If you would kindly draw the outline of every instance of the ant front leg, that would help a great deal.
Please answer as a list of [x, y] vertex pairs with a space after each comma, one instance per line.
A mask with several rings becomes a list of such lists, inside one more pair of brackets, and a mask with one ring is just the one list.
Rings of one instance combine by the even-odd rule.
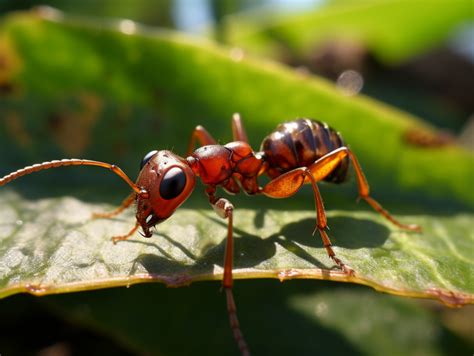
[[237, 315], [237, 311], [232, 291], [233, 283], [232, 269], [233, 267], [233, 212], [234, 208], [231, 202], [226, 199], [216, 197], [215, 194], [216, 189], [215, 186], [208, 186], [206, 189], [206, 193], [215, 212], [221, 217], [228, 220], [228, 226], [226, 243], [224, 265], [224, 273], [222, 285], [225, 291], [230, 325], [233, 333], [234, 338], [237, 343], [242, 355], [250, 355], [248, 347], [240, 328], [240, 326]]
[[[207, 130], [203, 126], [199, 125], [195, 127], [193, 132], [188, 146], [187, 155], [188, 156], [193, 152], [197, 142], [202, 146], [207, 145], [213, 145], [218, 143]], [[234, 113], [232, 120], [232, 128], [233, 138], [235, 141], [239, 141], [248, 142], [248, 138], [242, 123], [240, 115], [238, 113]]]
[[234, 141], [242, 141], [248, 143], [248, 138], [242, 123], [241, 119], [240, 114], [236, 113], [234, 113], [232, 119], [232, 127], [233, 137]]
[[266, 195], [273, 198], [283, 198], [290, 197], [298, 191], [304, 183], [307, 176], [311, 183], [315, 201], [317, 217], [317, 221], [316, 228], [319, 232], [328, 255], [346, 274], [353, 275], [354, 273], [353, 269], [344, 264], [335, 254], [334, 250], [332, 248], [332, 244], [326, 232], [327, 227], [327, 221], [323, 201], [316, 183], [316, 180], [309, 169], [305, 167], [301, 167], [282, 174], [271, 181], [261, 189], [261, 192]]
[[[110, 219], [118, 215], [131, 206], [135, 200], [137, 195], [135, 192], [131, 192], [123, 201], [120, 206], [113, 211], [106, 213], [93, 213], [92, 216], [93, 219], [100, 218]], [[140, 225], [137, 221], [135, 225], [126, 235], [113, 236], [111, 239], [115, 245], [118, 241], [123, 241], [128, 239], [130, 237], [137, 231]]]
[[132, 192], [122, 202], [120, 206], [114, 210], [110, 212], [100, 213], [94, 213], [92, 214], [92, 218], [106, 218], [108, 219], [116, 216], [123, 212], [125, 210], [132, 205], [136, 198], [136, 193]]
[[212, 136], [203, 126], [199, 125], [197, 126], [196, 126], [191, 136], [191, 138], [188, 147], [187, 154], [185, 155], [189, 156], [194, 150], [196, 145], [196, 141], [198, 141], [200, 145], [204, 146], [205, 145], [212, 145], [217, 143], [217, 142]]
[[343, 159], [348, 156], [353, 164], [356, 174], [359, 194], [360, 198], [364, 199], [373, 209], [379, 213], [396, 226], [397, 226], [405, 230], [420, 232], [421, 230], [420, 226], [413, 224], [408, 225], [402, 223], [397, 220], [374, 199], [369, 195], [370, 191], [369, 186], [361, 167], [355, 155], [346, 147], [341, 147], [327, 154], [308, 167], [315, 179], [318, 181], [323, 179], [334, 170]]
[[124, 241], [128, 239], [130, 237], [139, 229], [140, 225], [138, 221], [135, 224], [135, 225], [127, 234], [123, 235], [115, 236], [111, 238], [112, 241], [114, 245], [118, 242], [120, 241]]

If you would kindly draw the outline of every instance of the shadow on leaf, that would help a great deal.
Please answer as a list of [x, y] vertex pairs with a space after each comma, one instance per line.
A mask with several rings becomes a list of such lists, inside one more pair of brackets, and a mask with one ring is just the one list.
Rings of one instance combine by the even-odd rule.
[[[335, 217], [330, 219], [331, 226], [328, 234], [332, 242], [335, 246], [353, 249], [382, 246], [389, 237], [389, 230], [385, 227], [372, 221], [365, 219], [359, 219], [348, 217]], [[303, 220], [285, 225], [277, 235], [281, 237], [277, 240], [286, 244], [291, 241], [309, 247], [318, 248], [322, 248], [322, 242], [318, 232], [312, 235], [312, 229], [315, 224], [315, 219], [309, 218]], [[354, 237], [366, 236], [362, 239]]]
[[[234, 268], [247, 268], [254, 267], [265, 261], [270, 260], [276, 253], [276, 245], [278, 244], [295, 255], [318, 268], [325, 269], [331, 268], [300, 246], [301, 245], [316, 248], [322, 248], [322, 242], [317, 233], [313, 237], [310, 227], [314, 226], [314, 219], [310, 218], [285, 225], [279, 232], [267, 237], [261, 237], [247, 232], [239, 228], [234, 227]], [[175, 273], [187, 269], [193, 273], [211, 273], [214, 265], [223, 266], [226, 241], [225, 237], [218, 245], [211, 245], [204, 248], [202, 256], [196, 256], [183, 245], [165, 234], [160, 234], [169, 242], [179, 249], [190, 259], [195, 260], [195, 264], [187, 266], [174, 261], [166, 262], [166, 258], [149, 254], [140, 256], [137, 260], [150, 273], [158, 273], [163, 274], [165, 270]], [[383, 245], [389, 236], [389, 230], [384, 226], [365, 219], [358, 219], [347, 217], [335, 217], [330, 220], [334, 228], [329, 231], [335, 245], [346, 248], [353, 249], [368, 247], [372, 248]], [[214, 218], [209, 218], [220, 225], [227, 226], [224, 221]], [[366, 236], [368, 238], [360, 239], [350, 238], [354, 236]], [[165, 256], [170, 256], [161, 250], [159, 246], [153, 244]]]

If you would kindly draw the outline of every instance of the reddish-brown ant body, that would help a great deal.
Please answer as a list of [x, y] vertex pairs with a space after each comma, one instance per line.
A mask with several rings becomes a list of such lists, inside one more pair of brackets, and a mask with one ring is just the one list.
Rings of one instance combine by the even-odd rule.
[[[232, 128], [234, 141], [224, 145], [217, 144], [213, 137], [201, 126], [197, 126], [192, 135], [186, 158], [181, 157], [169, 151], [152, 151], [143, 158], [139, 175], [135, 184], [130, 180], [121, 169], [114, 165], [91, 160], [69, 159], [46, 162], [23, 168], [0, 179], [0, 186], [26, 174], [46, 169], [70, 165], [89, 165], [107, 168], [119, 176], [130, 185], [133, 191], [115, 211], [94, 216], [107, 218], [117, 215], [136, 201], [136, 225], [126, 235], [113, 237], [114, 243], [129, 238], [141, 227], [145, 237], [152, 237], [151, 228], [169, 218], [174, 212], [190, 195], [194, 188], [198, 176], [206, 186], [206, 193], [212, 206], [217, 214], [228, 221], [228, 228], [224, 264], [223, 287], [226, 292], [228, 310], [231, 327], [242, 354], [249, 354], [248, 348], [239, 327], [232, 290], [233, 242], [233, 206], [229, 200], [215, 196], [217, 186], [221, 186], [229, 193], [237, 193], [242, 190], [249, 195], [262, 194], [274, 198], [286, 198], [296, 193], [305, 182], [311, 184], [316, 206], [316, 228], [319, 232], [328, 255], [342, 270], [349, 274], [354, 274], [353, 270], [336, 257], [326, 230], [327, 226], [325, 210], [317, 184], [320, 181], [339, 183], [346, 179], [350, 161], [354, 165], [360, 198], [365, 200], [370, 206], [397, 226], [406, 230], [419, 231], [419, 227], [415, 225], [404, 225], [396, 220], [373, 199], [369, 195], [369, 186], [356, 157], [344, 143], [340, 134], [321, 122], [308, 119], [299, 119], [279, 125], [274, 131], [263, 140], [260, 152], [255, 152], [249, 144], [239, 116], [235, 114], [232, 121]], [[263, 187], [259, 186], [257, 179], [261, 174], [267, 174], [271, 180]], [[202, 146], [194, 151], [197, 140]]]

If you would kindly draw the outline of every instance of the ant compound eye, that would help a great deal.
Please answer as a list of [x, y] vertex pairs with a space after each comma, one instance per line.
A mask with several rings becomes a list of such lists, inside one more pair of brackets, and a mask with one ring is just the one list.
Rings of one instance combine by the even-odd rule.
[[167, 171], [164, 175], [160, 185], [160, 194], [163, 199], [169, 200], [177, 197], [183, 190], [186, 184], [187, 179], [185, 173], [181, 168], [177, 167], [173, 167]]
[[152, 150], [154, 151], [151, 151], [147, 154], [145, 155], [140, 164], [140, 170], [145, 166], [154, 155], [159, 151], [156, 150]]

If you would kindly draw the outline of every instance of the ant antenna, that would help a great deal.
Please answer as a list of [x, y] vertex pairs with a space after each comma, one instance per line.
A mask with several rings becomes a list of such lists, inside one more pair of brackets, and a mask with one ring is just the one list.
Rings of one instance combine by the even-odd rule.
[[58, 160], [49, 161], [25, 167], [0, 178], [0, 187], [18, 178], [38, 171], [65, 166], [71, 166], [69, 165], [78, 166], [84, 165], [91, 166], [96, 166], [108, 169], [110, 170], [121, 178], [138, 194], [143, 198], [148, 198], [148, 192], [145, 190], [140, 188], [135, 184], [131, 180], [122, 170], [122, 169], [115, 165], [98, 161], [82, 159], [64, 159]]

